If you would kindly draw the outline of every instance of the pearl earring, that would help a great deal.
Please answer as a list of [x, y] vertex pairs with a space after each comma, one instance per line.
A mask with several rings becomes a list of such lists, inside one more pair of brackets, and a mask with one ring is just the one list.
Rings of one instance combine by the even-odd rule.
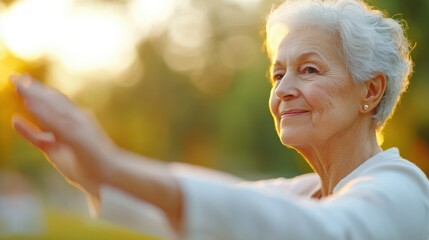
[[363, 106], [363, 110], [366, 111], [369, 109], [369, 105], [365, 104]]

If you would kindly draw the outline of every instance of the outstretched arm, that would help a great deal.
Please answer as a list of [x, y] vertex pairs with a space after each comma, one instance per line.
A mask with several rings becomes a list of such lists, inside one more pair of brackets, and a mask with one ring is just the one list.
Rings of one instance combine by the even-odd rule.
[[11, 79], [28, 110], [34, 115], [39, 123], [35, 124], [22, 117], [17, 115], [13, 117], [13, 124], [16, 130], [27, 140], [42, 151], [56, 170], [61, 173], [68, 182], [98, 199], [100, 185], [110, 185], [152, 204], [164, 211], [174, 229], [179, 232], [182, 216], [183, 200], [179, 184], [175, 176], [171, 173], [167, 164], [151, 160], [126, 151], [115, 145], [105, 133], [91, 114], [77, 106], [65, 96], [56, 90], [38, 82], [27, 75], [13, 75]]

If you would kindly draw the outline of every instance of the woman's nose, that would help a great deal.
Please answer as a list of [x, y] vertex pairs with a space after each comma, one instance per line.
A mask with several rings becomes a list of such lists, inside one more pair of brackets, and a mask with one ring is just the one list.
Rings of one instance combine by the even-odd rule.
[[293, 77], [289, 75], [284, 75], [282, 79], [279, 82], [275, 89], [275, 93], [277, 97], [278, 98], [282, 100], [289, 100], [295, 98], [299, 96], [299, 92], [297, 88], [296, 83]]

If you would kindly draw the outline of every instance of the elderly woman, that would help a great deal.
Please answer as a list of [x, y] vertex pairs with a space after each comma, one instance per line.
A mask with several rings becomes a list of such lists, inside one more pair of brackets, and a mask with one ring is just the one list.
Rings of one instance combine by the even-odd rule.
[[393, 112], [402, 92], [406, 89], [412, 64], [409, 55], [409, 46], [399, 23], [359, 1], [347, 0], [287, 0], [269, 15], [267, 23], [267, 47], [271, 63], [272, 88], [270, 99], [270, 107], [281, 143], [297, 150], [316, 172], [289, 179], [278, 179], [238, 184], [240, 179], [221, 173], [179, 164], [166, 164], [135, 155], [118, 147], [108, 138], [91, 117], [58, 92], [33, 80], [28, 76], [13, 76], [12, 80], [28, 108], [41, 123], [37, 127], [21, 117], [14, 117], [13, 122], [17, 131], [46, 154], [51, 163], [72, 184], [83, 190], [90, 198], [93, 209], [98, 215], [129, 226], [166, 237], [197, 240], [206, 239], [258, 239], [429, 239], [429, 186], [427, 178], [416, 166], [401, 157], [397, 148], [382, 150], [376, 136]]

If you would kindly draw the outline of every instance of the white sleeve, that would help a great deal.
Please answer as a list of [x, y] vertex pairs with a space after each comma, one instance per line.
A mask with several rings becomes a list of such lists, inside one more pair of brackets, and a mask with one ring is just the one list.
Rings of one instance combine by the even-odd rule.
[[[102, 186], [100, 190], [100, 196], [98, 198], [87, 193], [87, 198], [89, 210], [92, 216], [98, 218], [147, 234], [165, 239], [175, 239], [176, 235], [171, 228], [167, 218], [160, 209], [148, 203], [138, 199], [122, 191], [109, 186]], [[230, 184], [242, 181], [241, 179], [226, 173], [202, 167], [178, 163], [170, 164], [171, 169], [175, 174], [191, 176], [198, 178], [203, 178], [207, 180], [226, 183]]]
[[243, 240], [253, 240], [268, 239], [272, 240], [295, 239], [368, 239], [386, 239], [390, 240], [403, 239], [427, 240], [429, 236], [429, 194], [427, 180], [424, 175], [412, 168], [391, 166], [385, 169], [383, 165], [383, 169], [374, 168], [362, 177], [358, 177], [351, 181], [332, 196], [319, 201], [301, 198], [294, 198], [257, 189], [228, 184], [205, 181], [188, 176], [179, 176], [185, 197], [185, 212], [184, 239], [193, 240]]
[[102, 186], [100, 190], [100, 200], [96, 199], [92, 196], [88, 195], [88, 205], [92, 216], [105, 220], [115, 224], [121, 225], [145, 234], [166, 239], [174, 239], [174, 235], [167, 219], [162, 211], [156, 207], [110, 186]]

